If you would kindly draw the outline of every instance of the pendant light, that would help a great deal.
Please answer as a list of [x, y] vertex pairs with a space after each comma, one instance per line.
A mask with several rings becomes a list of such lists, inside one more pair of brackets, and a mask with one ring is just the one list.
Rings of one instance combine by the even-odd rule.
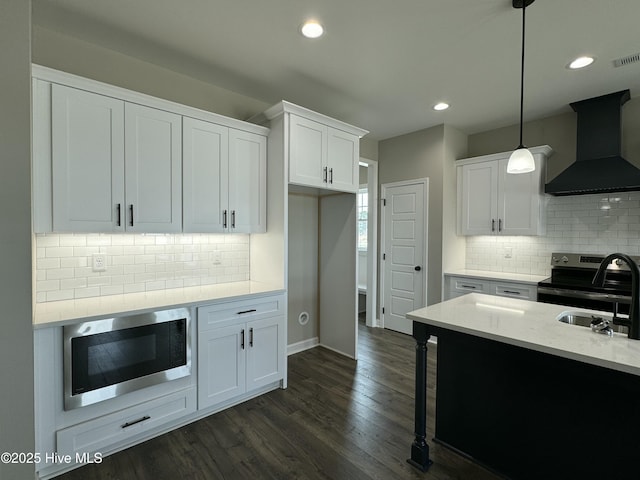
[[532, 4], [536, 0], [513, 0], [512, 4], [514, 8], [522, 8], [522, 42], [521, 65], [521, 85], [520, 108], [520, 140], [519, 145], [515, 151], [510, 156], [507, 167], [507, 173], [516, 174], [533, 172], [535, 169], [535, 162], [532, 153], [523, 144], [523, 112], [524, 90], [524, 72], [525, 50], [525, 29], [526, 7]]

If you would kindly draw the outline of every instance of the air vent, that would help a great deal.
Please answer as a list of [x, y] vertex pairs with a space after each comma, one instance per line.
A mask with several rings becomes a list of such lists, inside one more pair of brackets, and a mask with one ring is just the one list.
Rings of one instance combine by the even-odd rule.
[[621, 58], [615, 59], [613, 63], [615, 67], [619, 67], [627, 65], [638, 62], [640, 61], [640, 53], [636, 53], [636, 54], [626, 56]]

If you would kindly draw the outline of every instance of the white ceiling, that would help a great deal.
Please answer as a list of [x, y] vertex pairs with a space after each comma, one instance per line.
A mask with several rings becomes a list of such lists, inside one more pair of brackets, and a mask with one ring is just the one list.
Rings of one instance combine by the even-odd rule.
[[[34, 24], [85, 40], [178, 71], [271, 104], [284, 99], [369, 130], [373, 138], [383, 139], [445, 123], [471, 134], [519, 122], [519, 90], [521, 11], [511, 7], [511, 0], [65, 0], [32, 0]], [[571, 110], [567, 103], [630, 88], [632, 97], [640, 95], [640, 62], [614, 69], [613, 59], [640, 52], [640, 0], [538, 0], [527, 9], [525, 122]], [[310, 16], [325, 24], [326, 36], [315, 40], [304, 39], [299, 33], [299, 25]], [[582, 71], [570, 71], [564, 67], [572, 58], [584, 54], [595, 55], [596, 62]], [[452, 104], [445, 112], [433, 112], [432, 105], [442, 100]]]

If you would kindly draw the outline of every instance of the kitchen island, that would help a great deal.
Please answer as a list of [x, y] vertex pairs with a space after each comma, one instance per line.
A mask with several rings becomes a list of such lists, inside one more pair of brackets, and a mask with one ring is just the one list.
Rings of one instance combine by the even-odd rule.
[[574, 308], [478, 294], [471, 294], [411, 312], [407, 316], [413, 323], [413, 335], [416, 340], [416, 423], [410, 463], [425, 471], [431, 463], [426, 436], [426, 363], [427, 341], [432, 335], [438, 338], [437, 357], [435, 441], [449, 447], [499, 473], [513, 479], [568, 478], [618, 479], [637, 478], [640, 474], [636, 458], [640, 449], [640, 342], [619, 334], [611, 337], [594, 333], [588, 328], [562, 323], [556, 319], [565, 313], [579, 310]]

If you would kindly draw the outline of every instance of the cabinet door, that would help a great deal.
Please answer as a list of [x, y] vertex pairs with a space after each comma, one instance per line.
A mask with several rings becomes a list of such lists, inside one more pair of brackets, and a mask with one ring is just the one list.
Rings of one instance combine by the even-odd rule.
[[536, 170], [532, 172], [523, 174], [507, 174], [506, 169], [508, 159], [499, 161], [499, 180], [498, 203], [499, 233], [506, 235], [536, 235], [540, 233], [540, 212], [542, 199], [540, 191], [541, 167], [539, 159], [536, 159]]
[[289, 183], [322, 188], [326, 188], [328, 172], [325, 170], [327, 161], [327, 126], [295, 115], [290, 114], [289, 149]]
[[273, 317], [247, 323], [248, 335], [247, 362], [247, 391], [281, 380], [284, 374], [284, 363], [285, 359], [284, 330], [283, 326], [284, 322], [283, 317]]
[[328, 129], [327, 163], [328, 169], [328, 183], [330, 188], [347, 192], [356, 193], [359, 186], [359, 137], [330, 127]]
[[119, 223], [118, 212], [124, 210], [124, 102], [107, 97], [55, 84], [52, 87], [52, 111], [51, 115], [52, 157], [53, 230], [68, 232], [107, 232], [123, 230], [124, 218]]
[[227, 326], [198, 333], [198, 408], [202, 409], [225, 401], [242, 394], [246, 391], [246, 378], [245, 349], [247, 349], [245, 324]]
[[466, 235], [485, 235], [497, 232], [498, 222], [497, 210], [498, 180], [498, 162], [483, 162], [459, 167], [462, 175], [461, 190], [459, 197], [461, 204], [461, 234]]
[[195, 119], [183, 117], [183, 202], [184, 232], [220, 233], [225, 231], [224, 220], [224, 212], [228, 210], [228, 186], [229, 128]]
[[181, 117], [175, 114], [139, 105], [126, 103], [125, 108], [125, 166], [126, 182], [125, 187], [126, 209], [126, 230], [132, 232], [152, 232], [157, 233], [180, 232], [182, 228], [182, 180]]
[[237, 233], [260, 233], [266, 231], [266, 148], [267, 144], [266, 137], [246, 132], [230, 129], [229, 137], [229, 231]]

